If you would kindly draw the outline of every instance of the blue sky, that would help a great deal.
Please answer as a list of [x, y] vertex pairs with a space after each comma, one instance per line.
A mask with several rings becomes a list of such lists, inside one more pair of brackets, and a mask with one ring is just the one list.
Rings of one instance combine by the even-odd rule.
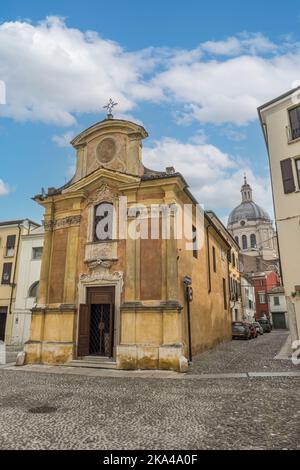
[[179, 1], [171, 0], [145, 2], [117, 0], [113, 2], [87, 0], [83, 2], [65, 1], [3, 1], [0, 10], [0, 78], [6, 85], [6, 104], [0, 104], [0, 220], [31, 217], [40, 222], [43, 211], [30, 199], [44, 187], [59, 186], [71, 178], [74, 167], [74, 150], [67, 144], [72, 137], [95, 122], [104, 118], [103, 106], [110, 96], [120, 103], [114, 116], [138, 121], [144, 125], [150, 136], [144, 144], [144, 162], [155, 170], [172, 164], [184, 174], [199, 201], [225, 219], [227, 214], [240, 199], [239, 189], [244, 171], [253, 187], [255, 200], [271, 212], [272, 208], [266, 151], [257, 118], [256, 107], [292, 87], [300, 78], [300, 45], [299, 41], [300, 9], [298, 2], [288, 0], [282, 4], [270, 1], [258, 2], [222, 1], [208, 2], [196, 0]]

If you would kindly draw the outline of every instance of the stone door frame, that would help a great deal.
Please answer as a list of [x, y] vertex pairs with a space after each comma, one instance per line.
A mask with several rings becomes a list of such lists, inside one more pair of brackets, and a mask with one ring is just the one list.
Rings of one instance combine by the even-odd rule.
[[109, 287], [113, 286], [115, 291], [114, 316], [115, 314], [114, 339], [113, 358], [116, 359], [116, 351], [117, 347], [120, 343], [120, 318], [121, 296], [122, 291], [123, 287], [123, 272], [116, 272], [112, 273], [108, 272], [100, 272], [89, 275], [82, 275], [79, 282], [78, 289], [78, 310], [76, 330], [76, 358], [77, 356], [77, 352], [79, 332], [79, 312], [80, 304], [87, 304], [87, 296], [88, 288], [93, 287]]

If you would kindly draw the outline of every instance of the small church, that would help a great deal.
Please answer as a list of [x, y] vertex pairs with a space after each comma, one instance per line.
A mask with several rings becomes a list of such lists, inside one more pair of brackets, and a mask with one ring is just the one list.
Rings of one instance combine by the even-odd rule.
[[[25, 345], [26, 363], [61, 364], [75, 364], [93, 361], [105, 362], [106, 366], [119, 369], [162, 369], [186, 371], [194, 355], [231, 338], [231, 321], [228, 280], [230, 244], [228, 240], [209, 216], [203, 211], [201, 223], [197, 225], [196, 214], [197, 202], [191, 193], [183, 176], [171, 167], [163, 171], [155, 171], [145, 167], [142, 158], [142, 141], [149, 136], [143, 127], [133, 122], [114, 118], [110, 110], [106, 118], [80, 133], [71, 143], [76, 151], [76, 172], [71, 181], [59, 188], [49, 188], [47, 192], [35, 196], [34, 200], [44, 208], [44, 224], [45, 234], [38, 299], [32, 313], [30, 340]], [[187, 206], [192, 208], [189, 213], [192, 230], [192, 249], [187, 249], [186, 236], [176, 236], [173, 221], [177, 210]], [[168, 236], [161, 230], [166, 209], [171, 222]], [[152, 227], [144, 228], [145, 211]], [[127, 219], [126, 226], [120, 221], [120, 212]], [[132, 226], [140, 228], [133, 233]]]

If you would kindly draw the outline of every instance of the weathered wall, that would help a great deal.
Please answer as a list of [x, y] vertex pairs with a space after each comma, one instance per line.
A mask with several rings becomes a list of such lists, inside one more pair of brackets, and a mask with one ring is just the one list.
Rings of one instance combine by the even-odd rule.
[[[227, 258], [221, 260], [221, 250], [226, 248], [213, 233], [213, 229], [210, 227], [208, 236], [209, 240], [209, 248], [207, 242], [207, 233], [205, 229], [205, 237], [203, 246], [198, 252], [198, 258], [193, 258], [193, 251], [185, 251], [181, 248], [179, 263], [179, 280], [180, 300], [184, 307], [184, 313], [183, 317], [184, 321], [185, 341], [188, 344], [187, 333], [187, 309], [183, 283], [184, 276], [188, 275], [192, 277], [193, 295], [193, 300], [190, 304], [191, 320], [192, 350], [194, 355], [212, 347], [222, 341], [226, 341], [231, 339], [231, 318], [229, 308], [228, 283], [228, 265]], [[226, 281], [227, 309], [224, 309], [223, 288], [223, 277]], [[216, 262], [217, 272], [213, 272], [212, 251], [213, 245], [216, 250]], [[211, 282], [211, 289], [209, 292], [209, 275], [208, 266], [210, 262]], [[208, 260], [208, 249], [210, 253], [210, 260]]]

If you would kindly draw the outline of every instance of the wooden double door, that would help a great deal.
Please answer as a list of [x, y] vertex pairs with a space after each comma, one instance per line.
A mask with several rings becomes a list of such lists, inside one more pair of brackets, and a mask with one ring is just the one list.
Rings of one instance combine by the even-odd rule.
[[101, 287], [92, 287], [87, 289], [87, 304], [80, 304], [79, 317], [78, 348], [77, 353], [78, 357], [90, 355], [99, 356], [113, 357], [114, 339], [114, 310], [115, 288], [112, 286], [105, 286]]

